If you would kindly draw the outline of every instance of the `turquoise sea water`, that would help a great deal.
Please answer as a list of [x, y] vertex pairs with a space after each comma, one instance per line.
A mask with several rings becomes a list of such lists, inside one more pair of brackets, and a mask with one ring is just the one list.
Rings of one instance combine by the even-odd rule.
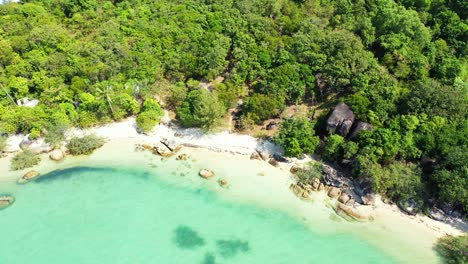
[[0, 264], [91, 263], [105, 264], [110, 263], [260, 263], [394, 263], [390, 258], [364, 241], [347, 234], [326, 235], [315, 233], [294, 219], [277, 211], [220, 199], [217, 194], [200, 187], [183, 186], [163, 180], [157, 174], [135, 169], [128, 169], [78, 167], [51, 173], [33, 182], [21, 186], [15, 191], [16, 201], [14, 205], [0, 212]]

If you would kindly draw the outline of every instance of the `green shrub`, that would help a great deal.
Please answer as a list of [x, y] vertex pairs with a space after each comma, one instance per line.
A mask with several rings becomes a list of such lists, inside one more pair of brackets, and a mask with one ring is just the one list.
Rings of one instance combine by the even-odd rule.
[[7, 137], [5, 136], [0, 135], [0, 153], [6, 148], [7, 144]]
[[279, 104], [273, 99], [269, 96], [261, 94], [255, 94], [246, 100], [244, 107], [244, 111], [247, 118], [253, 121], [258, 124], [265, 120], [273, 117], [279, 114]]
[[384, 167], [377, 163], [372, 162], [359, 155], [358, 159], [360, 170], [360, 176], [366, 178], [371, 178], [373, 183], [374, 190], [385, 195], [394, 201], [413, 199], [418, 201], [422, 201], [424, 186], [421, 181], [421, 169], [417, 165], [412, 163], [396, 162]]
[[217, 95], [212, 93], [205, 89], [199, 89], [197, 90], [190, 91], [187, 97], [180, 107], [177, 110], [177, 115], [183, 126], [188, 127], [199, 127], [206, 130], [213, 128], [217, 120], [221, 118], [225, 112], [223, 105], [219, 101]]
[[289, 157], [298, 156], [304, 153], [310, 154], [313, 153], [319, 144], [319, 137], [315, 136], [315, 132], [313, 128], [313, 124], [309, 120], [305, 118], [291, 118], [283, 121], [280, 127], [279, 134], [275, 137], [275, 141], [281, 146], [285, 149], [285, 155]]
[[434, 249], [444, 258], [444, 263], [455, 264], [459, 264], [468, 263], [468, 236], [466, 233], [465, 235], [456, 237], [452, 236], [446, 236], [439, 239]]
[[65, 136], [66, 126], [62, 125], [53, 125], [48, 128], [45, 137], [45, 142], [55, 147], [60, 147], [61, 145], [65, 140]]
[[37, 156], [30, 151], [29, 150], [25, 150], [25, 151], [17, 153], [12, 159], [11, 162], [11, 169], [14, 170], [21, 170], [23, 169], [32, 167], [38, 164], [41, 160], [42, 159], [38, 156]]
[[91, 154], [94, 150], [104, 145], [105, 141], [103, 138], [91, 134], [80, 138], [81, 137], [73, 137], [69, 142], [66, 147], [67, 147], [70, 154], [75, 155], [87, 155]]
[[186, 87], [184, 83], [176, 83], [172, 88], [169, 95], [166, 99], [167, 104], [173, 109], [175, 109], [181, 105], [186, 98], [187, 96], [188, 90], [187, 85]]
[[136, 123], [138, 127], [138, 128], [141, 132], [146, 133], [150, 132], [159, 122], [160, 118], [160, 116], [153, 112], [149, 111], [150, 112], [143, 112], [138, 115], [136, 119]]
[[322, 164], [318, 162], [310, 162], [307, 167], [304, 168], [299, 170], [296, 174], [297, 179], [299, 183], [311, 183], [312, 179], [316, 178], [321, 179], [323, 175]]
[[343, 145], [345, 141], [343, 137], [339, 135], [334, 134], [326, 138], [326, 142], [325, 147], [322, 153], [322, 158], [328, 161], [336, 161], [340, 158], [342, 150]]
[[164, 113], [162, 109], [157, 102], [151, 99], [147, 99], [145, 102], [143, 107], [143, 111], [137, 116], [136, 121], [138, 127], [141, 132], [146, 133], [151, 131], [159, 122]]

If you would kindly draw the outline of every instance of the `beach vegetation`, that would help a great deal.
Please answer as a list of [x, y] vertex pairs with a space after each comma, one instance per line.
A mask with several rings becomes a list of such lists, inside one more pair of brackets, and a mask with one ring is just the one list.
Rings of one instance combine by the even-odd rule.
[[253, 121], [254, 123], [259, 124], [265, 120], [276, 116], [280, 114], [279, 104], [276, 100], [271, 97], [263, 94], [255, 94], [250, 97], [246, 99], [243, 109], [245, 113], [244, 115], [244, 119], [248, 119]]
[[7, 146], [7, 140], [8, 138], [6, 136], [2, 135], [0, 135], [0, 154]]
[[136, 119], [136, 123], [138, 128], [141, 132], [146, 133], [150, 132], [154, 127], [156, 125], [159, 123], [160, 119], [164, 114], [164, 111], [156, 101], [152, 99], [148, 99], [144, 102], [142, 110], [137, 116]]
[[93, 134], [89, 134], [91, 135], [86, 135], [82, 137], [72, 137], [66, 146], [68, 150], [68, 152], [72, 155], [88, 155], [92, 153], [95, 149], [99, 148], [104, 145], [105, 141], [104, 139]]
[[179, 108], [177, 108], [177, 115], [182, 125], [186, 127], [199, 127], [203, 129], [208, 130], [214, 127], [216, 123], [225, 113], [225, 108], [219, 100], [216, 94], [205, 89], [197, 89], [189, 92], [187, 97]]
[[29, 150], [25, 150], [20, 152], [19, 152], [11, 159], [11, 163], [10, 166], [12, 170], [21, 170], [23, 169], [32, 167], [38, 164], [41, 160], [41, 158]]
[[284, 148], [285, 155], [289, 157], [296, 157], [304, 153], [312, 154], [315, 150], [319, 144], [319, 137], [315, 135], [315, 132], [313, 128], [313, 124], [309, 120], [305, 118], [290, 118], [283, 121], [280, 126], [279, 132], [275, 138], [275, 142]]
[[317, 179], [321, 180], [323, 176], [322, 163], [318, 162], [311, 162], [308, 164], [303, 168], [299, 169], [295, 175], [299, 183], [311, 184], [312, 180], [316, 178]]
[[443, 237], [439, 239], [435, 247], [435, 249], [443, 259], [444, 263], [451, 264], [457, 264], [468, 263], [468, 235], [465, 234], [460, 236], [452, 236], [448, 235]]

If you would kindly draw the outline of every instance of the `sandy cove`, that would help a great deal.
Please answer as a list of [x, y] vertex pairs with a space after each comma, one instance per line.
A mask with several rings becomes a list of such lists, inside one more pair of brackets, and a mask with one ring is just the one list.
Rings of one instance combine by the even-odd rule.
[[[43, 154], [42, 162], [34, 168], [42, 173], [46, 173], [59, 167], [61, 168], [77, 166], [86, 161], [94, 160], [112, 162], [109, 153], [133, 150], [136, 144], [150, 144], [165, 139], [174, 140], [179, 144], [190, 147], [183, 148], [183, 152], [207, 157], [204, 163], [208, 164], [213, 158], [213, 154], [223, 160], [243, 162], [242, 164], [251, 164], [252, 168], [268, 171], [272, 174], [283, 175], [275, 177], [260, 177], [260, 183], [267, 186], [269, 190], [262, 196], [247, 186], [257, 184], [247, 177], [227, 178], [236, 185], [229, 193], [239, 199], [251, 200], [280, 208], [305, 219], [311, 217], [306, 211], [315, 204], [327, 198], [323, 193], [314, 193], [314, 202], [305, 202], [294, 196], [288, 187], [293, 180], [288, 176], [290, 167], [295, 163], [306, 163], [311, 159], [295, 160], [289, 164], [284, 163], [278, 168], [272, 166], [265, 161], [249, 160], [250, 155], [259, 148], [272, 154], [278, 150], [274, 144], [256, 139], [250, 136], [226, 132], [211, 134], [205, 134], [196, 129], [182, 129], [165, 125], [158, 125], [151, 134], [145, 135], [139, 134], [136, 129], [135, 119], [131, 118], [124, 121], [84, 130], [72, 129], [67, 133], [67, 137], [76, 136], [92, 133], [105, 137], [108, 141], [104, 147], [88, 157], [84, 156], [74, 157], [69, 156], [59, 163], [49, 160], [47, 155]], [[373, 223], [365, 223], [361, 225], [377, 226], [396, 239], [403, 237], [420, 237], [429, 248], [438, 238], [447, 234], [456, 235], [462, 234], [468, 230], [468, 225], [462, 221], [440, 222], [423, 215], [411, 216], [403, 213], [394, 205], [385, 204], [379, 198], [374, 206], [360, 206], [374, 217]], [[9, 170], [9, 163], [12, 155], [0, 159], [0, 173], [5, 177], [0, 177], [0, 183], [7, 189], [14, 188], [15, 181], [23, 175], [27, 170], [13, 172]], [[271, 191], [283, 192], [284, 201], [271, 201]], [[18, 143], [20, 136], [12, 136], [8, 141], [10, 150], [15, 150], [14, 145]], [[226, 169], [216, 161], [217, 165], [207, 165], [209, 169], [220, 170]], [[327, 218], [322, 221], [332, 221]], [[140, 162], [136, 158], [133, 162]], [[367, 239], [372, 240], [369, 236]]]

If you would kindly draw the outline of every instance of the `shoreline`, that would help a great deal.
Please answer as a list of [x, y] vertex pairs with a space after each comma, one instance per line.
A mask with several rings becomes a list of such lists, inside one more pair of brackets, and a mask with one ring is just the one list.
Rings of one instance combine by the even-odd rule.
[[[87, 164], [114, 164], [113, 159], [116, 154], [122, 157], [128, 152], [128, 159], [124, 162], [130, 165], [151, 166], [147, 160], [160, 160], [165, 159], [147, 152], [143, 153], [135, 152], [135, 145], [158, 142], [162, 139], [176, 140], [178, 144], [185, 146], [178, 153], [186, 153], [194, 157], [200, 156], [196, 162], [208, 169], [212, 169], [226, 178], [233, 187], [227, 192], [221, 192], [217, 183], [203, 186], [218, 193], [227, 199], [240, 200], [248, 203], [253, 202], [262, 206], [275, 208], [294, 216], [305, 224], [309, 223], [315, 226], [332, 222], [328, 217], [317, 218], [317, 212], [328, 216], [333, 209], [325, 207], [325, 203], [329, 200], [325, 192], [313, 192], [312, 202], [302, 201], [289, 190], [289, 184], [293, 182], [289, 169], [295, 162], [288, 164], [282, 163], [278, 169], [265, 161], [250, 160], [250, 155], [259, 147], [271, 153], [278, 151], [273, 144], [267, 144], [250, 136], [224, 132], [205, 135], [195, 129], [178, 129], [163, 125], [157, 126], [153, 132], [148, 135], [141, 135], [136, 132], [134, 119], [130, 118], [124, 121], [86, 130], [72, 129], [66, 136], [78, 136], [88, 133], [94, 133], [107, 139], [107, 143], [90, 156], [66, 157], [63, 161], [57, 162], [50, 160], [47, 154], [41, 154], [42, 159], [41, 163], [33, 168], [44, 174], [53, 170], [67, 168]], [[389, 241], [412, 237], [411, 232], [424, 242], [426, 251], [438, 238], [447, 234], [454, 235], [460, 235], [468, 230], [466, 223], [449, 223], [437, 221], [423, 215], [409, 216], [400, 211], [396, 205], [387, 205], [378, 198], [375, 206], [361, 206], [374, 217], [374, 221], [363, 223], [342, 223], [326, 232], [347, 232], [349, 228], [358, 230], [350, 233], [361, 232], [360, 236], [383, 248], [384, 241], [374, 241], [372, 235], [382, 232], [390, 236]], [[0, 185], [5, 189], [17, 190], [16, 180], [29, 170], [9, 171], [9, 162], [12, 155], [8, 155], [0, 160]], [[234, 177], [228, 173], [228, 169], [235, 169], [237, 163], [241, 166], [253, 166], [244, 168], [245, 172]], [[248, 169], [265, 172], [266, 176], [248, 177]], [[179, 162], [173, 157], [167, 159], [170, 164]], [[277, 192], [283, 200], [279, 201], [276, 197]], [[257, 186], [261, 186], [265, 190], [259, 191]], [[307, 162], [309, 158], [298, 162]], [[373, 230], [367, 233], [361, 230]], [[214, 156], [217, 162], [212, 162]], [[275, 197], [270, 196], [275, 191]]]

